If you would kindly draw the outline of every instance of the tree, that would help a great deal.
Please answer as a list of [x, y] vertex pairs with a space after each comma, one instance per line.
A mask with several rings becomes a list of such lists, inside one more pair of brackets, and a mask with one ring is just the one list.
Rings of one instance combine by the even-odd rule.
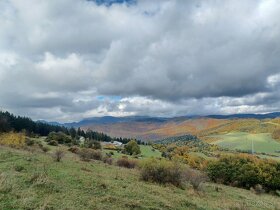
[[132, 140], [130, 141], [126, 144], [124, 150], [126, 151], [124, 152], [130, 155], [137, 155], [141, 153], [140, 147], [135, 140]]
[[76, 136], [76, 132], [75, 128], [71, 127], [69, 131], [71, 138], [73, 138], [73, 140]]
[[98, 141], [93, 141], [93, 149], [100, 150], [102, 149], [101, 143]]

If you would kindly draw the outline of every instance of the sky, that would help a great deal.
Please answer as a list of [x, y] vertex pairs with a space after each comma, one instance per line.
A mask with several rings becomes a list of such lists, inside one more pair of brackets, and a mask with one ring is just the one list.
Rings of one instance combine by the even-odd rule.
[[37, 119], [64, 122], [78, 121], [84, 118], [109, 115], [116, 116], [142, 115], [171, 117], [175, 116], [242, 113], [262, 113], [280, 111], [280, 4], [278, 0], [206, 0], [96, 0], [0, 0], [0, 109]]

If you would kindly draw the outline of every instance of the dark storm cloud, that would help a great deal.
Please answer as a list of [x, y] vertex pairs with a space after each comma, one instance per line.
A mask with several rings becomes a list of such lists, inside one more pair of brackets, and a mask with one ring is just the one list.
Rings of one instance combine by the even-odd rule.
[[[139, 0], [132, 3], [125, 1], [110, 1], [98, 2], [82, 0], [29, 0], [25, 1], [3, 0], [0, 5], [0, 107], [22, 114], [29, 114], [33, 117], [66, 121], [96, 115], [110, 114], [117, 115], [135, 114], [168, 116], [174, 115], [244, 112], [264, 112], [277, 110], [279, 106], [280, 38], [280, 5], [276, 0], [216, 1], [195, 1], [165, 0], [159, 1]], [[98, 95], [108, 96], [107, 100], [98, 100]], [[121, 96], [118, 101], [109, 96]]]

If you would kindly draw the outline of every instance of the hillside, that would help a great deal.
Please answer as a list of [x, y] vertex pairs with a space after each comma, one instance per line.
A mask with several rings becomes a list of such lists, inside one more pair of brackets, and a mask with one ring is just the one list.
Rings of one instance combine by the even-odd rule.
[[183, 119], [170, 120], [162, 122], [144, 122], [146, 121], [138, 122], [133, 121], [131, 122], [109, 123], [105, 124], [94, 124], [81, 127], [86, 130], [89, 129], [96, 130], [100, 132], [108, 133], [109, 135], [114, 136], [132, 137], [141, 139], [146, 140], [156, 140], [168, 137], [183, 135], [188, 134], [196, 134], [206, 129], [214, 128], [224, 124], [229, 120], [217, 119], [202, 118], [196, 119], [189, 119], [181, 118]]
[[0, 147], [0, 155], [1, 159], [0, 166], [0, 209], [66, 209], [70, 210], [79, 209], [83, 210], [92, 209], [101, 210], [112, 209], [142, 209], [140, 210], [151, 209], [157, 210], [164, 209], [216, 209], [253, 209], [257, 210], [272, 209], [280, 209], [280, 203], [279, 199], [268, 194], [258, 195], [246, 190], [210, 183], [202, 184], [202, 191], [196, 192], [188, 185], [185, 190], [169, 185], [165, 186], [147, 182], [140, 181], [136, 169], [127, 169], [109, 165], [97, 161], [83, 162], [75, 155], [66, 151], [66, 155], [61, 162], [54, 162], [51, 156], [52, 151], [46, 154], [35, 151], [31, 152], [4, 147]]
[[100, 124], [93, 124], [81, 127], [86, 130], [88, 129], [97, 130], [97, 131], [107, 133], [112, 136], [132, 137], [134, 138], [146, 140], [157, 140], [169, 137], [175, 136], [179, 136], [189, 134], [196, 135], [203, 140], [212, 142], [211, 136], [219, 134], [223, 134], [231, 132], [265, 133], [273, 133], [275, 130], [280, 128], [279, 118], [271, 119], [226, 119], [204, 118], [199, 118], [189, 119], [181, 118], [181, 119], [162, 121], [164, 122], [147, 122], [143, 121], [139, 122], [138, 121], [124, 122], [112, 123]]

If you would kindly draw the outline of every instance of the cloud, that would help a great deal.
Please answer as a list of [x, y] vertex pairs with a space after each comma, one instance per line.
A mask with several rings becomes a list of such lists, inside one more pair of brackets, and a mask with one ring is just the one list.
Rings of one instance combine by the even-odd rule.
[[[60, 0], [53, 1], [33, 0], [20, 1], [12, 0], [0, 1], [0, 108], [10, 110], [18, 114], [29, 115], [36, 119], [67, 121], [75, 120], [94, 115], [152, 115], [169, 116], [178, 115], [246, 112], [259, 112], [278, 111], [279, 101], [280, 44], [279, 40], [280, 30], [280, 6], [276, 0], [216, 1], [184, 1], [174, 0], [150, 1], [146, 0], [130, 1], [110, 1]], [[100, 100], [99, 96], [104, 96], [107, 100]]]

